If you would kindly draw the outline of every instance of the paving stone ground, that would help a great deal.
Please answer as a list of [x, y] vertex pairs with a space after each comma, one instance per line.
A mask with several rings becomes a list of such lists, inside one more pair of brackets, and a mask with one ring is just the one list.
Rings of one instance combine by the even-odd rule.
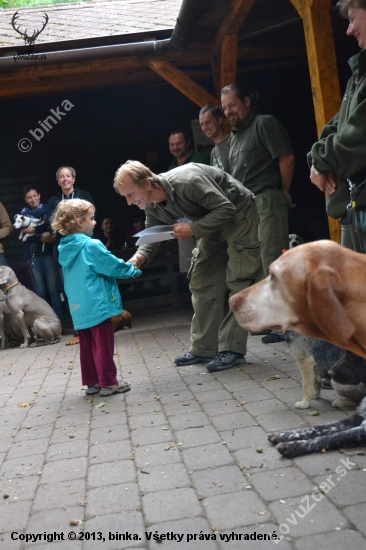
[[[284, 344], [263, 345], [260, 337], [249, 337], [247, 364], [215, 375], [208, 373], [204, 365], [176, 368], [172, 359], [189, 348], [190, 309], [136, 318], [132, 330], [116, 333], [116, 359], [122, 377], [132, 383], [132, 392], [122, 395], [88, 398], [81, 387], [78, 346], [65, 346], [66, 335], [58, 345], [0, 351], [0, 548], [7, 550], [33, 548], [37, 550], [89, 550], [158, 549], [235, 550], [241, 548], [273, 550], [341, 549], [362, 550], [366, 547], [366, 449], [312, 455], [291, 460], [283, 459], [267, 441], [266, 431], [310, 425], [343, 417], [352, 411], [337, 411], [329, 404], [335, 397], [334, 391], [323, 390], [322, 399], [311, 403], [311, 409], [322, 413], [315, 418], [293, 406], [302, 396], [300, 371]], [[328, 492], [314, 492], [314, 488], [330, 478], [334, 485]], [[279, 526], [284, 534], [282, 541], [266, 540], [263, 535], [280, 534]], [[341, 478], [336, 472], [343, 460], [350, 466]], [[64, 540], [53, 542], [43, 537], [64, 533]], [[35, 542], [20, 540], [30, 534], [43, 536]], [[166, 535], [164, 541], [148, 540], [150, 534]], [[262, 535], [256, 540], [242, 540], [244, 536]], [[169, 540], [173, 534], [182, 536], [182, 540]]]

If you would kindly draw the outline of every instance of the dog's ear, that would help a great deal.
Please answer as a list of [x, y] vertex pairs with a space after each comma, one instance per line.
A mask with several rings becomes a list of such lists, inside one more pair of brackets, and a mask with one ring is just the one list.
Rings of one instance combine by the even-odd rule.
[[342, 286], [342, 282], [338, 273], [328, 266], [322, 266], [309, 275], [309, 279], [307, 287], [307, 300], [310, 313], [314, 322], [323, 333], [339, 347], [345, 347], [355, 332], [355, 325], [349, 317], [341, 301]]

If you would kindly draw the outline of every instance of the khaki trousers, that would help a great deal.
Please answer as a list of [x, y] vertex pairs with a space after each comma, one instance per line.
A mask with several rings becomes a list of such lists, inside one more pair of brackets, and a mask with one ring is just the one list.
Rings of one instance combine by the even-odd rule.
[[269, 267], [271, 263], [281, 256], [283, 250], [289, 248], [288, 208], [287, 200], [281, 190], [277, 189], [268, 189], [257, 195], [255, 199], [260, 220], [258, 231], [259, 238], [261, 245], [261, 256], [264, 278], [269, 274]]
[[192, 264], [189, 272], [190, 284], [194, 314], [191, 325], [191, 353], [200, 356], [209, 358], [215, 357], [219, 351], [229, 351], [245, 354], [248, 332], [237, 323], [231, 307], [224, 318], [227, 288], [230, 290], [230, 296], [250, 286], [256, 281], [260, 268], [260, 247], [258, 237], [258, 229], [259, 217], [253, 200], [248, 209], [239, 212], [231, 221], [226, 223], [221, 230], [201, 238], [197, 247], [193, 252]]

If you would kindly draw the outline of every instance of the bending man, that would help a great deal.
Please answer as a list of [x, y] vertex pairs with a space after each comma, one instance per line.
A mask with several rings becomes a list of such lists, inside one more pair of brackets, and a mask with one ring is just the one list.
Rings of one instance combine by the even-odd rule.
[[[218, 168], [192, 163], [174, 169], [158, 176], [138, 161], [128, 161], [117, 170], [113, 187], [124, 197], [129, 205], [133, 204], [146, 211], [146, 228], [163, 224], [174, 225], [174, 237], [183, 240], [193, 236], [201, 241], [194, 253], [189, 274], [194, 314], [191, 326], [191, 350], [174, 361], [177, 366], [189, 365], [209, 361], [207, 368], [211, 371], [220, 371], [245, 363], [247, 332], [237, 324], [231, 308], [224, 319], [225, 295], [228, 286], [231, 295], [253, 284], [258, 276], [260, 265], [260, 250], [257, 227], [259, 220], [252, 193], [239, 182]], [[130, 261], [137, 268], [147, 264], [158, 250], [160, 243], [140, 246]], [[175, 223], [181, 217], [192, 219], [192, 223]]]

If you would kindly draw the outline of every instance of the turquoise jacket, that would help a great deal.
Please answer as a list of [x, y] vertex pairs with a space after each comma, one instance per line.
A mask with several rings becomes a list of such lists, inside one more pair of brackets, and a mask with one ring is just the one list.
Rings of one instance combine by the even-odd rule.
[[59, 253], [59, 261], [62, 267], [64, 279], [64, 285], [74, 326], [78, 330], [93, 327], [114, 316], [123, 312], [121, 299], [116, 279], [126, 279], [141, 274], [141, 270], [136, 270], [132, 264], [128, 264], [123, 260], [116, 257], [98, 240], [82, 234], [73, 234], [62, 238], [58, 247]]

